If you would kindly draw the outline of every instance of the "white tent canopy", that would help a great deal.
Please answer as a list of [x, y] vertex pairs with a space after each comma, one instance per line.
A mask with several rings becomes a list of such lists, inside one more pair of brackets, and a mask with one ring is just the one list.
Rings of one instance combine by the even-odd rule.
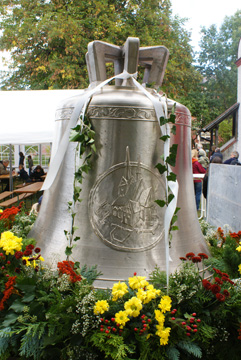
[[10, 144], [15, 145], [23, 145], [47, 143], [51, 143], [53, 140], [54, 130], [55, 114], [58, 104], [63, 100], [76, 95], [81, 94], [84, 90], [22, 90], [18, 91], [0, 91], [0, 145]]

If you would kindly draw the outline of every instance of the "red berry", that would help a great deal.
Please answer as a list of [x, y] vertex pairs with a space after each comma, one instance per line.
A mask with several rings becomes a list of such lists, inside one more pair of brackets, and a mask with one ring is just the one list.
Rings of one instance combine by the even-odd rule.
[[171, 314], [175, 314], [175, 312], [177, 311], [173, 310], [172, 309]]
[[138, 275], [137, 274], [137, 272], [134, 272], [134, 276]]
[[186, 326], [186, 329], [189, 331], [191, 331], [191, 327], [190, 326]]
[[144, 313], [141, 317], [143, 320], [145, 317]]
[[197, 329], [193, 329], [193, 332], [197, 332], [198, 330]]
[[195, 324], [194, 323], [193, 328], [197, 328], [197, 325]]
[[109, 323], [109, 320], [106, 319], [105, 322], [106, 324]]
[[138, 331], [138, 329], [136, 328], [134, 328], [134, 331]]
[[11, 262], [9, 261], [7, 261], [7, 264], [11, 264]]
[[199, 319], [197, 319], [197, 322], [201, 322], [201, 320]]
[[194, 318], [190, 318], [190, 322], [192, 322], [196, 320]]
[[100, 328], [100, 331], [103, 332], [105, 330], [102, 328]]
[[186, 322], [183, 322], [180, 324], [185, 325], [186, 325]]
[[9, 274], [6, 274], [6, 277], [9, 277]]
[[150, 323], [151, 321], [151, 319], [146, 320]]
[[147, 324], [143, 324], [143, 328], [146, 328], [147, 326]]
[[190, 336], [191, 335], [188, 331], [186, 334], [186, 336]]
[[0, 253], [1, 258], [3, 255], [4, 257], [3, 253]]
[[177, 312], [177, 309], [173, 309], [174, 312]]
[[100, 318], [101, 322], [103, 322], [105, 320], [102, 318]]
[[113, 327], [112, 330], [114, 332], [116, 332], [116, 328]]
[[2, 270], [6, 268], [4, 266], [0, 267], [2, 268]]
[[192, 317], [193, 315], [195, 318], [196, 314], [197, 313], [192, 313]]
[[111, 328], [111, 326], [106, 327], [110, 330]]
[[114, 322], [115, 322], [115, 318], [111, 318], [111, 321]]
[[175, 320], [175, 317], [172, 317], [171, 320]]
[[108, 335], [109, 331], [110, 330], [105, 330], [105, 334], [106, 332]]
[[142, 320], [142, 323], [145, 324], [147, 322], [144, 320]]

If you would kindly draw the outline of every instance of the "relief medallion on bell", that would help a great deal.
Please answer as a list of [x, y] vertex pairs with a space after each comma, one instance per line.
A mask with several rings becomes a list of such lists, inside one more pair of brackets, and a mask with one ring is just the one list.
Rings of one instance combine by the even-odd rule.
[[98, 178], [91, 190], [89, 198], [89, 215], [92, 226], [95, 232], [105, 244], [119, 251], [135, 252], [144, 251], [152, 248], [156, 246], [158, 242], [162, 240], [164, 235], [164, 208], [160, 208], [155, 202], [156, 199], [164, 199], [165, 193], [165, 185], [160, 175], [150, 168], [139, 161], [137, 162], [126, 160], [125, 162], [117, 164], [111, 167]]

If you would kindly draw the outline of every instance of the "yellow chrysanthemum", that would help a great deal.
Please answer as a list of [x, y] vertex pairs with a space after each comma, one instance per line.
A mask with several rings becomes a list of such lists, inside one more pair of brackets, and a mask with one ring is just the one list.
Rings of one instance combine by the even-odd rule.
[[127, 312], [129, 316], [137, 317], [140, 313], [140, 311], [142, 308], [142, 304], [141, 300], [136, 297], [132, 297], [131, 299], [127, 301], [124, 305], [125, 309]]
[[129, 281], [129, 285], [133, 290], [141, 288], [143, 288], [149, 285], [149, 284], [146, 280], [145, 281], [146, 277], [139, 276], [136, 276], [132, 277], [128, 279]]
[[241, 252], [241, 242], [240, 242], [238, 247], [236, 249], [237, 251]]
[[4, 212], [2, 211], [4, 210], [0, 209], [0, 213]]
[[99, 315], [97, 314], [102, 314], [107, 311], [108, 311], [109, 307], [109, 305], [107, 301], [105, 300], [100, 300], [96, 302], [94, 306], [94, 314]]
[[171, 309], [171, 305], [172, 301], [170, 297], [168, 296], [163, 296], [161, 300], [159, 305], [158, 306], [162, 311], [164, 314], [166, 311], [170, 311]]
[[126, 311], [119, 311], [119, 312], [115, 314], [115, 322], [120, 325], [121, 330], [125, 325], [127, 321], [128, 322], [130, 320]]
[[157, 310], [159, 309], [155, 310], [155, 319], [158, 321], [159, 325], [163, 325], [161, 326], [163, 327], [165, 319], [165, 317], [163, 313], [159, 310]]
[[146, 290], [142, 289], [138, 289], [137, 294], [136, 293], [137, 298], [141, 300], [143, 304], [147, 304], [148, 303], [152, 300], [156, 298], [161, 292], [160, 290], [156, 290], [153, 286], [154, 285], [148, 285], [146, 288]]
[[119, 281], [119, 282], [113, 285], [112, 292], [112, 300], [115, 301], [118, 299], [123, 297], [128, 291], [128, 285], [127, 287], [126, 283], [122, 282]]
[[238, 266], [239, 270], [239, 271], [241, 275], [241, 264]]
[[6, 255], [10, 255], [8, 254], [14, 255], [15, 251], [20, 251], [22, 248], [22, 238], [19, 238], [9, 231], [6, 231], [1, 234], [0, 244], [0, 248], [2, 248], [6, 253]]
[[171, 329], [169, 326], [168, 328], [164, 328], [160, 329], [157, 330], [156, 335], [158, 335], [160, 338], [160, 345], [167, 345], [168, 343], [168, 341]]

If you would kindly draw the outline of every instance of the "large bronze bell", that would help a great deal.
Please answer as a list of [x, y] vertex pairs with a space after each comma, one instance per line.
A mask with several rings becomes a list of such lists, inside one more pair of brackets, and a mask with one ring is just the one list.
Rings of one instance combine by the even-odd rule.
[[[163, 145], [160, 128], [152, 102], [128, 80], [117, 79], [117, 85], [106, 85], [92, 97], [87, 112], [96, 133], [95, 143], [97, 150], [92, 169], [84, 178], [82, 186], [81, 202], [76, 204], [75, 224], [78, 228], [74, 235], [81, 237], [73, 251], [73, 260], [89, 266], [97, 264], [105, 280], [126, 279], [134, 273], [147, 276], [153, 271], [156, 265], [162, 270], [166, 269], [164, 234], [164, 208], [160, 208], [154, 201], [165, 197], [165, 181], [155, 167], [163, 153]], [[170, 252], [170, 271], [174, 271], [180, 262], [179, 258], [189, 252], [207, 252], [207, 248], [199, 226], [195, 203], [191, 159], [191, 115], [186, 107], [177, 103], [175, 112], [176, 116], [176, 136], [172, 135], [171, 142], [178, 144], [176, 167], [172, 170], [176, 173], [179, 185], [178, 202], [177, 206], [181, 208], [178, 214], [178, 231], [174, 231]], [[72, 200], [75, 165], [75, 144], [70, 143], [58, 175], [50, 189], [45, 191], [40, 212], [31, 234], [37, 240], [45, 259], [50, 263], [65, 258], [65, 248], [68, 244], [64, 232], [70, 230], [72, 225], [67, 203]], [[97, 41], [89, 44], [87, 58], [91, 87], [106, 79], [105, 63], [113, 61], [116, 75], [124, 70], [130, 73], [135, 73], [139, 63], [145, 67], [144, 83], [154, 83], [161, 85], [168, 57], [168, 50], [164, 47], [139, 48], [139, 39], [129, 37], [124, 46], [120, 47]], [[53, 148], [53, 155], [58, 151], [58, 145], [71, 113], [82, 95], [65, 100], [56, 111], [56, 138]], [[167, 107], [170, 114], [174, 101], [167, 99]], [[153, 89], [148, 90], [156, 97]]]

